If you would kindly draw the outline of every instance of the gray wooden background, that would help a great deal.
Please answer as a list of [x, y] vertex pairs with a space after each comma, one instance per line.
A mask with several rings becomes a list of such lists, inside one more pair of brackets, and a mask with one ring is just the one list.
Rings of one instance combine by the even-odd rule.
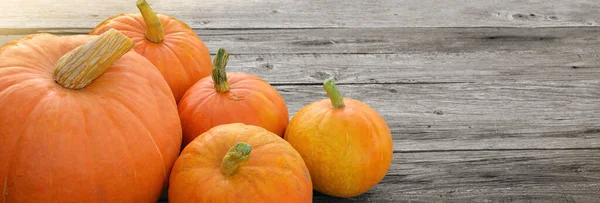
[[[345, 96], [361, 100], [377, 110], [384, 118], [392, 130], [394, 142], [393, 164], [385, 178], [366, 194], [351, 199], [337, 199], [316, 193], [315, 202], [564, 202], [600, 202], [600, 0], [351, 0], [201, 0], [147, 0], [157, 12], [171, 15], [190, 24], [213, 53], [222, 46], [232, 53], [227, 70], [252, 73], [270, 82], [284, 96], [292, 116], [302, 106], [326, 97], [321, 85], [325, 78], [334, 78]], [[4, 0], [0, 6], [0, 44], [32, 33], [85, 34], [107, 17], [126, 12], [137, 12], [134, 0], [75, 1], [69, 0]]]

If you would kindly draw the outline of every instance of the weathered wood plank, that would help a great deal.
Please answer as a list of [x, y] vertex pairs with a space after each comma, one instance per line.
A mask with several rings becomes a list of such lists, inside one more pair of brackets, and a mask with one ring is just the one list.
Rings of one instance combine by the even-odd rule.
[[581, 54], [561, 52], [561, 49], [556, 52], [547, 53], [513, 52], [443, 54], [430, 53], [386, 54], [280, 54], [232, 55], [228, 64], [228, 71], [240, 71], [254, 74], [273, 84], [293, 84], [320, 83], [326, 78], [334, 79], [339, 83], [350, 83], [354, 84], [367, 83], [462, 83], [503, 81], [515, 82], [520, 81], [535, 81], [546, 82], [553, 81], [567, 84], [572, 81], [598, 80], [600, 76], [600, 54], [589, 53]]
[[[577, 202], [600, 202], [600, 150], [518, 150], [516, 151], [468, 151], [446, 152], [406, 153], [395, 153], [392, 165], [386, 177], [376, 186], [364, 194], [356, 197], [347, 199], [335, 198], [318, 193], [314, 193], [314, 202], [552, 202], [570, 203]], [[165, 197], [161, 203], [167, 202]]]
[[[220, 47], [226, 48], [231, 54], [319, 54], [330, 53], [355, 54], [376, 53], [380, 54], [417, 53], [495, 53], [500, 52], [539, 53], [562, 53], [566, 52], [579, 54], [592, 53], [597, 53], [600, 46], [600, 27], [567, 27], [563, 28], [386, 28], [322, 29], [285, 29], [219, 30], [195, 30], [213, 53]], [[13, 30], [1, 29], [0, 34], [7, 35], [24, 35], [39, 32], [46, 32], [58, 34], [87, 34], [90, 29], [41, 29]], [[0, 45], [4, 43], [19, 36], [0, 36]]]
[[[339, 89], [346, 97], [358, 99], [368, 104], [382, 115], [390, 127], [394, 138], [394, 149], [398, 151], [463, 150], [507, 149], [600, 148], [600, 107], [600, 80], [590, 80], [588, 81], [541, 82], [520, 81], [496, 83], [492, 82], [470, 83], [422, 84], [403, 84], [339, 85]], [[302, 107], [314, 101], [327, 98], [324, 91], [320, 85], [284, 85], [275, 87], [284, 98], [292, 115]]]
[[[200, 30], [197, 32], [207, 32], [203, 38], [209, 48], [214, 51], [223, 46], [232, 53], [228, 71], [242, 71], [255, 74], [274, 84], [294, 84], [319, 83], [326, 78], [334, 78], [340, 83], [433, 83], [456, 82], [505, 81], [569, 81], [596, 80], [600, 75], [600, 53], [596, 47], [600, 47], [600, 28], [500, 28], [415, 28], [397, 29], [329, 29], [331, 33], [320, 30], [277, 30], [257, 31]], [[0, 36], [0, 43], [4, 44], [9, 40], [22, 37], [22, 35]], [[336, 44], [321, 44], [312, 42], [336, 40]], [[72, 31], [58, 30], [59, 34], [71, 33]], [[294, 32], [302, 34], [294, 38]], [[80, 31], [74, 33], [86, 33]]]
[[[408, 0], [404, 1], [388, 0], [365, 1], [359, 0], [341, 0], [329, 1], [309, 0], [305, 1], [283, 0], [248, 1], [237, 0], [233, 1], [205, 0], [200, 2], [189, 0], [173, 0], [169, 1], [147, 0], [157, 12], [172, 15], [184, 21], [194, 28], [295, 28], [318, 27], [473, 27], [506, 26], [511, 27], [554, 26], [594, 26], [600, 24], [600, 3], [595, 0], [575, 0], [571, 1], [555, 0], [538, 1], [534, 0], [488, 1], [471, 0], [455, 1], [425, 0]], [[0, 28], [91, 28], [108, 17], [126, 12], [137, 12], [134, 1], [125, 2], [120, 0], [92, 1], [76, 1], [66, 0], [38, 1], [4, 0], [0, 9]]]
[[365, 194], [354, 198], [346, 199], [333, 198], [320, 194], [315, 195], [315, 202], [455, 202], [600, 202], [600, 150], [528, 150], [524, 151], [487, 151], [463, 152], [407, 153], [395, 153], [393, 163], [387, 176], [376, 186]]
[[598, 52], [597, 48], [600, 44], [600, 27], [570, 27], [566, 28], [365, 28], [343, 29], [294, 29], [260, 30], [196, 30], [202, 39], [207, 41], [210, 50], [215, 50], [219, 47], [229, 48], [233, 54], [281, 53], [302, 53], [306, 54], [323, 53], [337, 53], [350, 54], [373, 53], [389, 54], [396, 53], [465, 53], [528, 52], [546, 53], [563, 52], [579, 53]]

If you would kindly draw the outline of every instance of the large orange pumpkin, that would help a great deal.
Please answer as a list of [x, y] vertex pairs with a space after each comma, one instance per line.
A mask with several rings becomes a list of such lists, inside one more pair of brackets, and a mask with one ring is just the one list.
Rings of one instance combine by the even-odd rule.
[[289, 120], [287, 107], [283, 99], [276, 90], [265, 81], [254, 75], [238, 72], [226, 73], [225, 69], [229, 54], [223, 49], [219, 49], [213, 63], [213, 70], [212, 77], [207, 77], [200, 80], [189, 89], [185, 94], [179, 104], [179, 109], [183, 130], [183, 146], [190, 142], [199, 135], [218, 125], [238, 122], [251, 125], [255, 125], [266, 129], [282, 137], [283, 136]]
[[352, 197], [363, 193], [381, 181], [387, 172], [391, 164], [392, 152], [392, 139], [390, 131], [384, 120], [369, 106], [357, 100], [347, 98], [343, 98], [331, 80], [326, 80], [324, 86], [330, 98], [312, 103], [299, 110], [292, 119], [285, 134], [285, 139], [301, 154], [309, 169], [315, 190], [331, 196], [344, 197]]
[[170, 203], [217, 202], [280, 202], [291, 203], [312, 201], [312, 185], [309, 173], [300, 155], [286, 142], [276, 135], [260, 127], [238, 123], [216, 126], [202, 135], [186, 146], [174, 166], [170, 178], [168, 199]]
[[103, 33], [112, 27], [130, 38], [136, 43], [134, 50], [148, 59], [161, 73], [169, 85], [177, 102], [178, 102], [186, 90], [198, 80], [211, 74], [211, 63], [210, 54], [207, 48], [203, 42], [191, 28], [183, 22], [176, 19], [170, 16], [154, 13], [145, 0], [138, 0], [137, 3], [140, 13], [124, 14], [119, 15], [109, 18], [97, 26], [89, 33], [93, 35]]
[[167, 182], [169, 172], [179, 153], [181, 138], [181, 130], [176, 105], [169, 87], [160, 74], [148, 60], [131, 50], [134, 43], [116, 30], [111, 30], [99, 36], [78, 35], [74, 36], [58, 36], [47, 34], [35, 34], [6, 44], [0, 50], [0, 187], [3, 202], [156, 202]]

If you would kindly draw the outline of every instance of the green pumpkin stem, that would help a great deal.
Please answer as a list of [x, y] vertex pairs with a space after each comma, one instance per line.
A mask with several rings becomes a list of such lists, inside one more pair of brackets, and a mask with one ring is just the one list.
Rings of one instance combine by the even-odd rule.
[[323, 86], [327, 93], [331, 101], [333, 109], [334, 108], [341, 108], [345, 107], [342, 94], [340, 92], [337, 88], [333, 80], [329, 79], [326, 79], [324, 82]]
[[229, 91], [229, 85], [227, 79], [226, 70], [226, 66], [228, 61], [229, 55], [228, 51], [227, 53], [222, 47], [218, 51], [217, 55], [214, 57], [213, 64], [212, 76], [214, 84], [216, 91], [221, 93]]
[[147, 28], [146, 33], [146, 38], [150, 41], [156, 43], [158, 43], [162, 41], [164, 37], [164, 30], [159, 18], [150, 6], [146, 1], [147, 0], [137, 0], [136, 4], [143, 18]]
[[89, 85], [116, 61], [132, 49], [135, 44], [133, 41], [121, 33], [112, 28], [111, 29], [96, 37], [89, 43], [76, 48], [62, 56], [55, 64], [53, 75], [54, 80], [63, 87], [71, 89], [81, 89]]
[[232, 146], [223, 159], [220, 168], [221, 172], [226, 176], [230, 176], [234, 174], [239, 168], [241, 163], [246, 161], [249, 159], [252, 148], [250, 145], [244, 142], [240, 142], [235, 145], [236, 146]]

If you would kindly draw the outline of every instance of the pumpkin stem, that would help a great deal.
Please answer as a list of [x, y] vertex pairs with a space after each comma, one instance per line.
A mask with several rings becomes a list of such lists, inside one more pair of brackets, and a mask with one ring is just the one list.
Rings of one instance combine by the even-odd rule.
[[250, 145], [244, 142], [240, 142], [235, 145], [236, 146], [231, 147], [223, 159], [220, 168], [221, 172], [226, 176], [230, 176], [234, 174], [238, 169], [240, 164], [248, 160], [250, 156], [252, 149]]
[[229, 85], [227, 79], [226, 71], [225, 69], [228, 61], [229, 55], [228, 51], [227, 53], [223, 48], [219, 48], [217, 55], [214, 57], [213, 64], [212, 77], [214, 82], [214, 86], [217, 91], [221, 93], [226, 92], [229, 90]]
[[323, 86], [327, 93], [331, 101], [333, 109], [334, 108], [341, 108], [345, 107], [342, 94], [340, 92], [337, 88], [333, 80], [329, 79], [326, 79]]
[[164, 32], [163, 27], [159, 19], [148, 3], [144, 0], [137, 0], [136, 4], [142, 16], [147, 27], [146, 34], [146, 38], [150, 41], [156, 43], [158, 43], [162, 41], [164, 37]]
[[117, 60], [132, 49], [135, 44], [133, 41], [113, 28], [98, 36], [93, 40], [87, 44], [78, 47], [65, 54], [56, 62], [53, 77], [56, 82], [66, 88], [73, 89], [81, 89], [89, 85]]

